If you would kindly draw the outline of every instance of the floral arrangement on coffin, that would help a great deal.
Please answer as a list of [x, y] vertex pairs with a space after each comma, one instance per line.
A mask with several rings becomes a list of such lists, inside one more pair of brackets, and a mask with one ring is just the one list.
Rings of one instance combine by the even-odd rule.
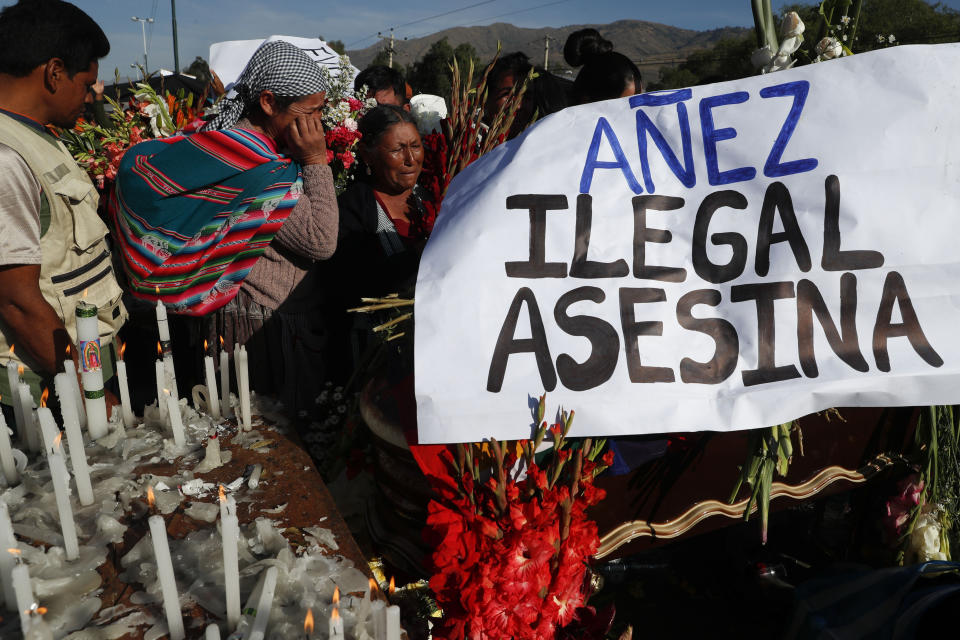
[[[443, 619], [433, 631], [435, 638], [553, 639], [561, 629], [579, 618], [588, 624], [596, 615], [584, 605], [590, 592], [586, 565], [599, 543], [596, 525], [586, 516], [586, 509], [604, 498], [604, 491], [594, 486], [594, 477], [612, 463], [612, 451], [598, 459], [606, 441], [567, 440], [574, 414], [563, 412], [551, 427], [543, 420], [546, 396], [542, 396], [534, 413], [539, 427], [531, 440], [467, 444], [445, 449], [442, 454], [450, 475], [430, 477], [438, 498], [430, 502], [425, 540], [434, 547], [431, 587], [443, 612]], [[537, 451], [549, 432], [554, 445], [544, 458]], [[610, 627], [597, 630], [600, 638]], [[589, 637], [583, 631], [574, 636]]]
[[357, 144], [362, 136], [358, 129], [358, 121], [368, 110], [377, 105], [375, 99], [366, 97], [366, 86], [357, 91], [353, 90], [351, 69], [348, 56], [340, 56], [337, 74], [332, 74], [327, 67], [321, 67], [321, 72], [328, 80], [327, 100], [322, 113], [327, 149], [327, 159], [333, 174], [337, 194], [341, 193], [347, 188], [354, 178]]
[[99, 190], [104, 191], [115, 178], [120, 161], [128, 148], [144, 140], [168, 137], [178, 132], [196, 129], [202, 124], [206, 95], [195, 101], [192, 93], [181, 90], [176, 94], [166, 92], [161, 96], [147, 83], [137, 83], [136, 92], [124, 106], [107, 96], [103, 96], [113, 109], [107, 116], [111, 122], [108, 127], [80, 119], [73, 128], [58, 131], [59, 136], [80, 166], [84, 168]]

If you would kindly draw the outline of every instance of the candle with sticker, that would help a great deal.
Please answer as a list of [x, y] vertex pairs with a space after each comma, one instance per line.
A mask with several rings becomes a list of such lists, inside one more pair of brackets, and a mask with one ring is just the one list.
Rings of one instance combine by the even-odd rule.
[[179, 399], [179, 396], [174, 367], [172, 354], [172, 350], [166, 306], [159, 299], [159, 287], [154, 287], [158, 297], [156, 309], [156, 316], [160, 343], [167, 381], [165, 388], [170, 389], [171, 393], [175, 398]]
[[83, 300], [77, 304], [76, 311], [77, 338], [88, 430], [92, 439], [98, 439], [108, 434], [107, 415], [103, 378], [99, 329], [98, 310], [96, 306]]

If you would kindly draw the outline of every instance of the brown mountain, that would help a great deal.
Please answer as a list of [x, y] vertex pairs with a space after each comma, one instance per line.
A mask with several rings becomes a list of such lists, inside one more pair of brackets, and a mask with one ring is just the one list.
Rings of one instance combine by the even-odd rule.
[[[605, 37], [613, 42], [617, 50], [637, 62], [643, 71], [655, 70], [663, 65], [679, 62], [694, 50], [708, 48], [720, 39], [741, 36], [749, 30], [742, 27], [727, 27], [706, 31], [695, 31], [641, 20], [623, 20], [607, 24], [571, 25], [562, 27], [524, 28], [505, 23], [482, 26], [450, 28], [424, 37], [395, 42], [394, 64], [402, 67], [410, 64], [424, 55], [432, 43], [445, 37], [453, 47], [465, 42], [473, 45], [483, 61], [492, 58], [500, 41], [504, 52], [522, 51], [540, 65], [544, 62], [545, 38], [549, 37], [549, 68], [556, 72], [569, 68], [562, 56], [563, 43], [571, 32], [587, 27], [594, 27]], [[347, 51], [354, 65], [362, 70], [386, 44], [382, 41], [364, 49]]]

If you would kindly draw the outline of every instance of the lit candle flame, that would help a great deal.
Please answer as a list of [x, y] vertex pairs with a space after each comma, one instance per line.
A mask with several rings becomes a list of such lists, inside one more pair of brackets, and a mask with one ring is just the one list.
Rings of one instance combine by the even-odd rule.
[[304, 630], [305, 634], [312, 634], [314, 629], [314, 620], [312, 611], [309, 607], [305, 617], [304, 624]]
[[160, 292], [159, 294], [159, 286], [155, 286], [155, 293], [159, 299]]
[[119, 351], [120, 359], [123, 360], [125, 352], [126, 347], [126, 343], [124, 342], [123, 342]]
[[379, 588], [376, 582], [373, 578], [368, 578], [369, 586], [369, 591], [371, 598], [374, 598], [379, 590]]
[[19, 365], [17, 371], [18, 369], [18, 376], [23, 376], [25, 369], [23, 365]]
[[151, 509], [154, 507], [155, 501], [154, 493], [152, 487], [148, 485], [147, 496], [148, 504]]
[[65, 349], [66, 357], [69, 358], [71, 357], [71, 349], [72, 345], [68, 343]]
[[9, 553], [15, 556], [20, 556], [22, 552], [21, 551], [20, 549], [16, 548], [11, 548], [7, 549], [8, 552]]
[[157, 351], [158, 357], [161, 357], [162, 355], [162, 350], [160, 342], [158, 340], [157, 345]]
[[45, 387], [41, 395], [40, 402], [40, 407], [47, 407], [47, 402], [49, 395], [49, 389]]
[[221, 348], [221, 350], [224, 346], [224, 340], [222, 336], [219, 336], [219, 340]]
[[330, 618], [331, 622], [335, 623], [339, 620], [340, 616], [338, 609], [339, 608], [334, 608], [331, 613]]
[[53, 445], [53, 449], [55, 450], [59, 448], [62, 440], [63, 434], [61, 431], [60, 433], [58, 433], [54, 440]]
[[395, 584], [395, 580], [393, 576], [391, 576], [389, 583], [388, 592], [390, 596], [394, 595], [396, 589]]
[[[10, 356], [12, 357], [14, 354], [15, 349], [13, 344], [11, 344], [9, 351]], [[222, 343], [222, 336], [221, 338], [221, 345]]]
[[338, 606], [339, 605], [340, 597], [339, 587], [337, 585], [333, 594], [332, 602], [334, 606]]
[[208, 349], [208, 342], [205, 338], [204, 342], [204, 346], [203, 349], [204, 353], [206, 353]]
[[226, 501], [226, 497], [224, 489], [224, 487], [221, 483], [219, 486], [219, 499], [221, 503], [222, 503]]
[[87, 297], [88, 289], [85, 288], [83, 292], [82, 297], [84, 299]]
[[47, 607], [37, 606], [36, 607], [29, 610], [32, 614], [37, 615], [44, 616], [47, 612]]

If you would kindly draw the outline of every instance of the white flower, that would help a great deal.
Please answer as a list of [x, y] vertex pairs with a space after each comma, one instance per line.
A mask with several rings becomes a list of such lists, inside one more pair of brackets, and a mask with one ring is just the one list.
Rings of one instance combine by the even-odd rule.
[[851, 19], [848, 15], [845, 15], [841, 17], [841, 22], [843, 25], [847, 25], [850, 23]]
[[842, 37], [842, 39], [845, 43], [848, 39], [848, 38], [847, 34], [843, 34]]
[[932, 560], [947, 560], [946, 554], [941, 549], [941, 524], [934, 509], [930, 505], [926, 505], [917, 520], [909, 541], [909, 551], [916, 556], [918, 562], [924, 562]]
[[842, 45], [835, 38], [829, 37], [824, 37], [816, 46], [816, 51], [818, 54], [820, 60], [827, 60], [836, 58], [841, 56], [843, 52]]
[[440, 131], [440, 121], [447, 117], [447, 111], [446, 104], [443, 98], [439, 96], [427, 94], [421, 94], [411, 98], [410, 102], [411, 108], [411, 113], [417, 121], [419, 131], [423, 134], [428, 134], [436, 131]]
[[781, 37], [786, 38], [790, 38], [798, 36], [804, 32], [805, 26], [802, 20], [794, 10], [785, 15], [781, 27]]
[[343, 126], [348, 130], [352, 132], [357, 130], [358, 125], [356, 120], [350, 117], [346, 117], [343, 122]]
[[892, 34], [890, 34], [887, 39], [888, 41], [888, 43], [893, 44], [896, 40], [895, 36]]
[[885, 41], [885, 39], [883, 35], [879, 34], [877, 36], [877, 42], [880, 43], [884, 43]]

